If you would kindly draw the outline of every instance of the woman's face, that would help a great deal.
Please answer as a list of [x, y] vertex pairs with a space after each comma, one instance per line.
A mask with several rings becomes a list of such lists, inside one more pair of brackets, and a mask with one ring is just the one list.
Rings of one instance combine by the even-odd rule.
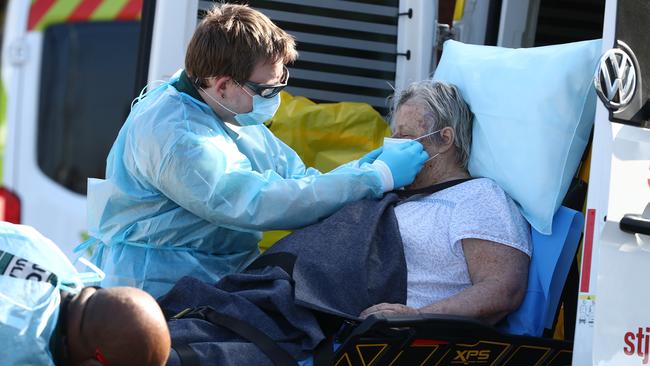
[[[411, 101], [407, 101], [396, 111], [394, 120], [393, 133], [392, 137], [399, 138], [417, 139], [429, 133], [425, 119], [426, 109], [419, 103]], [[424, 147], [428, 154], [431, 156], [435, 155], [433, 140], [429, 138], [424, 138], [419, 141]]]

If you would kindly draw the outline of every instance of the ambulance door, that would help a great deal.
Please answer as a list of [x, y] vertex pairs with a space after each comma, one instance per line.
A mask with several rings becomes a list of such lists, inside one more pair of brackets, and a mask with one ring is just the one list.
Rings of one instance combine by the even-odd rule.
[[632, 365], [649, 364], [650, 320], [648, 282], [650, 275], [650, 130], [648, 100], [650, 93], [650, 36], [644, 28], [650, 20], [650, 8], [646, 0], [607, 0], [603, 44], [603, 57], [595, 74], [595, 84], [600, 100], [596, 117], [588, 198], [586, 223], [573, 361], [575, 365]]
[[[304, 96], [316, 102], [333, 102], [348, 101], [368, 103], [382, 114], [387, 114], [386, 98], [393, 93], [393, 89], [404, 86], [413, 81], [430, 77], [434, 60], [433, 49], [437, 37], [436, 28], [438, 1], [424, 0], [379, 0], [375, 1], [345, 0], [288, 0], [276, 1], [252, 0], [245, 3], [265, 14], [279, 26], [296, 38], [299, 59], [289, 67], [291, 78], [286, 90], [294, 95]], [[166, 79], [183, 66], [185, 50], [197, 24], [214, 5], [215, 1], [164, 2], [157, 1], [149, 65], [149, 82]]]
[[73, 257], [72, 249], [86, 238], [86, 184], [89, 177], [103, 178], [106, 156], [129, 110], [133, 98], [135, 67], [138, 49], [140, 4], [136, 1], [118, 0], [85, 1], [65, 0], [48, 1], [38, 0], [33, 1], [13, 0], [8, 3], [2, 54], [2, 78], [7, 94], [7, 131], [2, 189], [11, 191], [18, 198], [19, 212], [15, 221], [32, 226], [59, 245], [66, 255]]

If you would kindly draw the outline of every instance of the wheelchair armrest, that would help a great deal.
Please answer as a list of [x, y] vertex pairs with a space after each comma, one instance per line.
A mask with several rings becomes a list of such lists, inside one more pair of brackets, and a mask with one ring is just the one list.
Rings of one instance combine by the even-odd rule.
[[351, 332], [349, 336], [360, 335], [375, 330], [390, 328], [403, 328], [408, 327], [416, 330], [418, 335], [427, 336], [434, 336], [442, 334], [448, 339], [457, 339], [455, 338], [467, 339], [470, 334], [477, 337], [497, 337], [502, 335], [497, 329], [478, 320], [472, 318], [452, 315], [430, 314], [404, 315], [392, 315], [376, 314], [368, 317]]

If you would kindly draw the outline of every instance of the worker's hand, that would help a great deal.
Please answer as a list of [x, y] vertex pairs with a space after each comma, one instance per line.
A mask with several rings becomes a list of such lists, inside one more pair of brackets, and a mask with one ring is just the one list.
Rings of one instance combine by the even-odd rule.
[[383, 151], [383, 146], [371, 151], [358, 160], [359, 164], [360, 165], [364, 163], [368, 163], [370, 164], [374, 162], [377, 158]]
[[381, 303], [370, 307], [363, 311], [359, 316], [360, 318], [364, 319], [371, 315], [376, 314], [394, 315], [399, 314], [408, 314], [415, 315], [420, 314], [419, 310], [402, 304], [385, 303]]
[[391, 172], [393, 180], [393, 190], [411, 184], [422, 167], [428, 158], [428, 155], [419, 142], [411, 141], [397, 144], [384, 146], [382, 153], [378, 156], [376, 160], [382, 161], [387, 165]]

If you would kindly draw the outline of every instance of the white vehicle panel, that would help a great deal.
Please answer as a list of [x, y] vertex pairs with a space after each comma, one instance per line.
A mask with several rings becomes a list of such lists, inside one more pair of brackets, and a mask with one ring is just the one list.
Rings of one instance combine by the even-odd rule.
[[198, 9], [198, 0], [192, 1], [160, 0], [156, 3], [154, 30], [152, 38], [149, 68], [149, 77], [148, 82], [151, 84], [162, 80], [166, 81], [178, 70], [184, 67], [184, 57], [187, 46], [196, 27], [196, 16]]
[[610, 190], [607, 221], [599, 242], [600, 259], [598, 271], [597, 285], [598, 291], [594, 343], [594, 363], [600, 365], [626, 365], [647, 364], [650, 356], [650, 313], [648, 309], [650, 294], [647, 290], [647, 280], [650, 276], [650, 236], [623, 232], [619, 227], [620, 220], [627, 214], [639, 214], [650, 211], [650, 130], [614, 124], [612, 128], [615, 134], [611, 164]]
[[415, 81], [423, 80], [432, 76], [434, 55], [437, 38], [438, 2], [427, 0], [401, 0], [399, 4], [400, 14], [412, 9], [413, 13], [412, 19], [407, 16], [400, 16], [398, 21], [397, 52], [404, 53], [409, 49], [411, 57], [397, 57], [395, 88], [400, 89]]
[[85, 196], [70, 191], [46, 176], [38, 166], [36, 144], [38, 137], [38, 109], [32, 106], [39, 106], [39, 91], [42, 42], [42, 32], [29, 32], [25, 38], [26, 44], [29, 50], [29, 56], [21, 68], [23, 85], [18, 96], [18, 108], [21, 112], [20, 119], [20, 134], [14, 142], [16, 146], [15, 150], [21, 164], [14, 167], [14, 181], [17, 187], [16, 192], [21, 200], [22, 222], [34, 227], [47, 237], [56, 238], [58, 246], [72, 259], [74, 247], [82, 241], [82, 235], [85, 231], [86, 223], [86, 215]]
[[[598, 100], [595, 119], [594, 134], [592, 143], [589, 188], [587, 199], [584, 235], [582, 251], [577, 315], [574, 342], [573, 359], [573, 365], [593, 365], [594, 330], [599, 303], [596, 295], [598, 286], [597, 280], [599, 271], [599, 258], [601, 254], [599, 247], [607, 214], [610, 189], [610, 177], [612, 153], [613, 125], [609, 120], [609, 113], [602, 103]], [[616, 1], [608, 0], [606, 3], [603, 30], [603, 53], [610, 49], [614, 43], [616, 15]]]

